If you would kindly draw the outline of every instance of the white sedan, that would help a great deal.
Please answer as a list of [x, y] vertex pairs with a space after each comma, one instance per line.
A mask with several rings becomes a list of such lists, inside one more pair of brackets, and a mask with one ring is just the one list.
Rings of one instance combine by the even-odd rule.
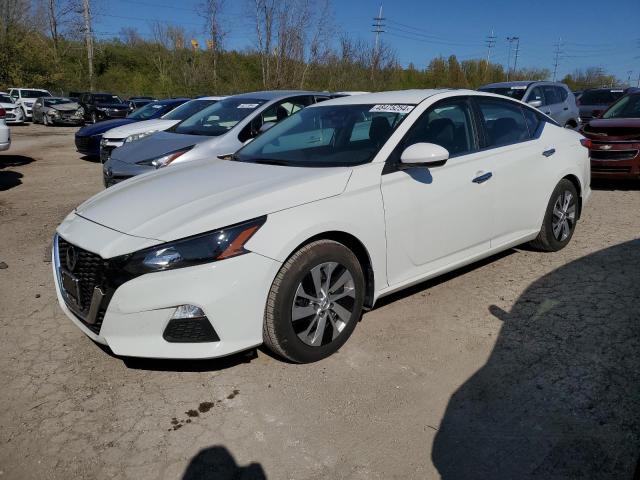
[[6, 110], [0, 105], [0, 151], [5, 151], [9, 149], [11, 144], [11, 137], [10, 128], [6, 124], [5, 120], [6, 114]]
[[151, 172], [106, 190], [79, 206], [57, 229], [53, 250], [54, 275], [60, 306], [85, 334], [120, 355], [163, 358], [212, 358], [226, 355], [265, 343], [272, 351], [294, 362], [313, 362], [334, 353], [347, 341], [365, 309], [372, 308], [378, 298], [527, 241], [545, 251], [558, 251], [569, 243], [590, 190], [589, 157], [581, 135], [561, 127], [540, 112], [520, 102], [490, 94], [461, 90], [415, 90], [350, 96], [315, 104], [288, 118], [243, 147], [229, 160], [206, 159]]

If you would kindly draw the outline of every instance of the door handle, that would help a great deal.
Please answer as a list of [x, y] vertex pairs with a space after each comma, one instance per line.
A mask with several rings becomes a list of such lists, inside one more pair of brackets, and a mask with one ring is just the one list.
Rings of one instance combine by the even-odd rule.
[[568, 109], [568, 107], [564, 107], [563, 110], [567, 111]]
[[546, 157], [549, 157], [553, 155], [556, 151], [555, 148], [550, 148], [546, 150], [541, 153]]
[[476, 177], [472, 180], [474, 184], [475, 183], [480, 184], [485, 182], [492, 178], [492, 172], [487, 172]]

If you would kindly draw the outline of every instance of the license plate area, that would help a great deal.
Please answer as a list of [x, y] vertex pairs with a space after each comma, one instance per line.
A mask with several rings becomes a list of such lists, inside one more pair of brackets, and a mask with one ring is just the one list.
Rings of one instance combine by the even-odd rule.
[[61, 268], [60, 270], [62, 286], [64, 292], [67, 296], [78, 308], [82, 308], [81, 302], [80, 291], [80, 282], [78, 278], [70, 272], [66, 270]]

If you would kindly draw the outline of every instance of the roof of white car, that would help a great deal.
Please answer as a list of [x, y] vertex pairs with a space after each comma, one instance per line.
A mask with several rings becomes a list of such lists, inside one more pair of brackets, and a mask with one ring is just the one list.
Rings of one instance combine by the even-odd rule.
[[327, 96], [327, 93], [315, 91], [293, 90], [273, 90], [269, 91], [262, 91], [250, 92], [234, 95], [229, 95], [229, 97], [239, 98], [262, 99], [260, 100], [270, 101], [294, 95], [316, 95]]
[[389, 91], [347, 96], [341, 97], [317, 104], [315, 105], [322, 106], [327, 104], [336, 105], [367, 104], [406, 104], [415, 105], [432, 96], [437, 94], [454, 92], [462, 94], [478, 94], [478, 92], [467, 90], [435, 89], [412, 89], [414, 90]]
[[228, 97], [224, 96], [204, 96], [202, 97], [198, 97], [191, 100], [221, 100]]

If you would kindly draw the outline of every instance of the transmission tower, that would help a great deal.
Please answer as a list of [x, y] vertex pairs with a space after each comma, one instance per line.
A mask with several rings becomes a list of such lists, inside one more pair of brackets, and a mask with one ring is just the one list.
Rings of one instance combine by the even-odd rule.
[[512, 43], [516, 41], [516, 59], [514, 63], [514, 72], [515, 70], [515, 66], [517, 63], [517, 59], [519, 48], [519, 37], [514, 36], [512, 37], [507, 37], [506, 39], [508, 42], [508, 50], [507, 73], [507, 81], [509, 81], [511, 69], [511, 57]]
[[562, 54], [561, 45], [562, 47], [562, 41], [561, 37], [560, 37], [555, 45], [554, 58], [554, 62], [553, 79], [554, 83], [556, 81], [557, 71], [559, 64], [560, 55]]
[[385, 32], [385, 26], [384, 21], [386, 20], [383, 16], [383, 7], [381, 3], [379, 10], [378, 16], [372, 18], [374, 22], [372, 25], [373, 29], [372, 32], [375, 33], [375, 51], [377, 54], [379, 44], [379, 40], [380, 34]]

